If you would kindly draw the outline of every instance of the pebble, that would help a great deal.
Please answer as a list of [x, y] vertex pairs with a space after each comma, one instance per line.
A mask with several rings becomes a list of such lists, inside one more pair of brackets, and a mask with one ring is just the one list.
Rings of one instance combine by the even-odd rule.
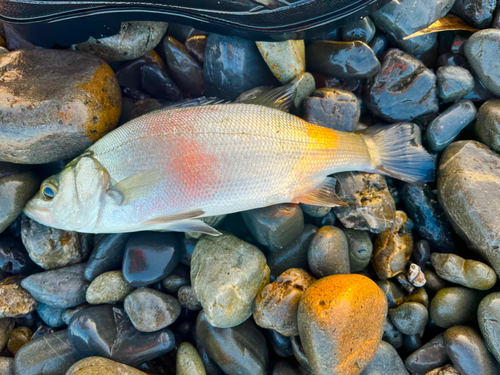
[[134, 328], [124, 309], [113, 305], [97, 305], [79, 311], [71, 319], [68, 331], [69, 342], [81, 357], [100, 356], [128, 365], [134, 366], [160, 356], [174, 349], [175, 344], [173, 333], [167, 328], [156, 332], [146, 333], [140, 332]]
[[429, 270], [425, 270], [424, 275], [426, 279], [426, 283], [425, 287], [429, 290], [434, 293], [436, 293], [440, 290], [450, 285], [448, 282], [442, 279], [433, 271]]
[[385, 34], [376, 34], [373, 38], [369, 44], [370, 47], [374, 52], [379, 60], [381, 59], [387, 48], [389, 43], [389, 41]]
[[12, 236], [0, 238], [0, 272], [2, 271], [6, 273], [17, 275], [18, 274], [23, 274], [25, 275], [30, 273], [35, 269], [35, 265], [29, 256], [21, 240]]
[[392, 228], [388, 229], [376, 236], [374, 243], [374, 249], [372, 261], [372, 265], [378, 277], [383, 280], [393, 277], [405, 271], [406, 265], [410, 258], [413, 247], [413, 237], [411, 231], [408, 227], [408, 216], [402, 211], [396, 211], [395, 219]]
[[85, 268], [85, 264], [78, 264], [54, 270], [47, 271], [31, 275], [21, 281], [21, 286], [25, 289], [38, 301], [46, 304], [52, 307], [65, 309], [77, 306], [86, 302], [85, 295], [89, 282], [83, 278], [83, 273]]
[[301, 341], [300, 336], [293, 336], [292, 338], [291, 336], [292, 349], [294, 356], [296, 360], [303, 369], [305, 370], [304, 373], [308, 375], [314, 373], [311, 371], [313, 371], [309, 363], [303, 348]]
[[269, 281], [270, 270], [266, 263], [266, 258], [259, 249], [229, 234], [224, 234], [218, 237], [202, 237], [197, 244], [191, 262], [191, 280], [194, 291], [202, 305], [207, 319], [213, 326], [221, 328], [233, 327], [247, 320], [252, 314], [252, 304], [257, 294]]
[[177, 86], [168, 75], [165, 70], [161, 68], [158, 64], [145, 64], [140, 68], [141, 80], [141, 87], [149, 94], [158, 98], [170, 101], [180, 101], [183, 97], [182, 93]]
[[486, 347], [483, 340], [478, 332], [472, 328], [463, 326], [456, 326], [448, 329], [444, 335], [444, 342], [448, 356], [450, 357], [454, 367], [458, 370], [461, 375], [474, 375], [478, 374], [485, 375], [492, 375], [500, 373], [500, 367], [493, 357], [489, 352]]
[[421, 304], [427, 308], [429, 307], [429, 298], [425, 288], [421, 287], [417, 287], [413, 292], [408, 295], [404, 297], [404, 302], [416, 302]]
[[86, 299], [89, 304], [98, 304], [122, 301], [135, 289], [125, 280], [121, 271], [109, 271], [100, 275], [91, 282], [86, 292]]
[[293, 80], [290, 84], [294, 85], [295, 89], [295, 96], [292, 108], [297, 113], [302, 113], [303, 107], [303, 103], [306, 98], [313, 94], [316, 89], [316, 85], [315, 80], [312, 74], [306, 72], [300, 75]]
[[[431, 252], [430, 246], [428, 240], [418, 240], [414, 245], [411, 260], [417, 264], [423, 271], [426, 267], [426, 263], [430, 260]], [[407, 212], [410, 212], [412, 210], [407, 209]]]
[[473, 102], [465, 99], [461, 99], [456, 102], [434, 119], [429, 125], [426, 132], [427, 142], [431, 150], [436, 152], [444, 150], [458, 135], [464, 128], [476, 119], [477, 110]]
[[422, 342], [421, 338], [419, 334], [415, 335], [404, 335], [403, 338], [403, 349], [407, 352], [413, 352], [417, 350], [422, 346]]
[[[25, 164], [41, 164], [63, 159], [72, 158], [80, 154], [93, 143], [110, 131], [115, 128], [120, 116], [121, 96], [119, 84], [111, 68], [103, 61], [94, 56], [73, 51], [53, 50], [36, 50], [28, 51], [20, 50], [0, 56], [0, 71], [11, 71], [3, 74], [4, 79], [0, 84], [0, 95], [9, 101], [0, 106], [0, 161], [6, 161]], [[15, 126], [16, 132], [8, 131]], [[26, 90], [28, 84], [32, 89]]]
[[161, 22], [139, 21], [122, 22], [119, 32], [111, 36], [99, 39], [91, 37], [85, 42], [74, 45], [73, 48], [77, 50], [87, 52], [95, 55], [108, 62], [133, 60], [143, 55], [157, 46], [168, 28], [168, 23]]
[[497, 5], [497, 0], [456, 0], [451, 11], [469, 24], [477, 28], [482, 29], [489, 27], [492, 21], [493, 13]]
[[142, 233], [134, 233], [129, 239], [125, 248], [123, 260], [123, 275], [126, 281], [131, 285], [135, 287], [142, 287], [150, 285], [165, 278], [172, 272], [179, 262], [181, 254], [181, 244], [176, 233], [143, 232]]
[[435, 369], [427, 373], [426, 375], [460, 375], [460, 374], [453, 366], [449, 365], [445, 365], [445, 366]]
[[498, 274], [500, 270], [500, 254], [498, 250], [500, 243], [500, 239], [497, 235], [500, 224], [500, 197], [498, 193], [500, 186], [500, 155], [489, 150], [487, 146], [475, 141], [461, 141], [450, 144], [441, 157], [438, 172], [437, 187], [439, 201], [457, 234], [469, 244], [471, 249], [476, 251], [483, 256]]
[[479, 139], [493, 150], [500, 153], [500, 99], [493, 99], [486, 102], [479, 108], [475, 129]]
[[431, 262], [437, 274], [442, 278], [455, 284], [459, 284], [472, 289], [485, 290], [491, 289], [496, 283], [497, 277], [493, 269], [487, 265], [481, 262], [473, 260], [467, 260], [455, 254], [451, 254], [433, 253], [431, 256]]
[[147, 375], [147, 374], [134, 368], [108, 359], [94, 356], [80, 360], [69, 368], [65, 375]]
[[406, 335], [415, 335], [421, 333], [425, 327], [428, 319], [428, 312], [426, 307], [419, 303], [415, 302], [405, 302], [397, 307], [389, 310], [388, 314], [392, 322], [399, 331]]
[[477, 313], [479, 326], [487, 347], [497, 360], [498, 362], [500, 359], [500, 328], [497, 323], [500, 319], [500, 292], [496, 292], [488, 295], [480, 302]]
[[482, 295], [474, 290], [462, 287], [450, 287], [439, 290], [431, 301], [429, 312], [430, 312], [430, 317], [437, 326], [443, 328], [448, 328], [456, 325], [467, 324], [475, 317], [478, 306], [481, 300]]
[[300, 299], [309, 286], [314, 283], [316, 279], [303, 270], [296, 268], [291, 268], [283, 273], [272, 283], [265, 286], [257, 295], [253, 305], [253, 317], [255, 321], [260, 327], [277, 331], [280, 334], [288, 337], [295, 336], [299, 334], [297, 323], [297, 311]]
[[204, 310], [199, 313], [196, 323], [196, 333], [198, 338], [202, 343], [208, 354], [227, 375], [267, 375], [269, 359], [269, 355], [265, 338], [250, 318], [241, 324], [230, 328], [217, 328], [210, 324]]
[[39, 303], [36, 310], [39, 316], [46, 325], [56, 328], [65, 325], [65, 323], [62, 318], [63, 312], [64, 314], [65, 309], [55, 308], [42, 303]]
[[385, 295], [388, 303], [388, 308], [393, 308], [398, 306], [405, 301], [404, 300], [405, 294], [397, 284], [390, 280], [377, 280], [376, 283]]
[[14, 328], [15, 322], [16, 321], [12, 318], [1, 318], [0, 321], [0, 351], [2, 351], [7, 343], [11, 333]]
[[[366, 103], [374, 114], [384, 120], [390, 122], [409, 121], [426, 114], [438, 112], [438, 102], [436, 90], [436, 76], [419, 61], [414, 57], [397, 49], [391, 49], [385, 55], [380, 71], [368, 85]], [[405, 0], [404, 4], [414, 2]]]
[[391, 344], [394, 348], [398, 349], [402, 347], [403, 345], [403, 334], [399, 331], [397, 329], [390, 320], [390, 319], [391, 318], [387, 317], [384, 324], [384, 329], [382, 339], [383, 340]]
[[27, 327], [16, 327], [12, 332], [8, 341], [7, 346], [8, 350], [15, 356], [19, 349], [30, 341], [32, 336], [33, 336], [33, 332]]
[[354, 94], [345, 90], [334, 88], [322, 88], [317, 90], [308, 98], [304, 102], [304, 120], [310, 123], [337, 130], [350, 132], [354, 130], [359, 121], [361, 112], [360, 107], [360, 103]]
[[437, 91], [439, 98], [443, 100], [444, 103], [453, 102], [468, 95], [474, 89], [474, 79], [471, 73], [466, 69], [459, 66], [443, 66], [438, 68], [436, 72], [437, 82]]
[[[291, 338], [283, 335], [279, 333], [273, 329], [266, 330], [267, 336], [275, 353], [281, 357], [288, 357], [293, 356], [293, 351], [291, 342]], [[298, 334], [298, 329], [297, 332]]]
[[381, 341], [374, 357], [360, 374], [361, 375], [409, 375], [401, 358], [393, 346], [383, 341]]
[[327, 76], [341, 78], [366, 78], [373, 77], [380, 69], [380, 63], [372, 50], [367, 44], [360, 41], [340, 42], [322, 40], [314, 42], [310, 44], [306, 47], [306, 52], [307, 70], [323, 74]]
[[189, 37], [184, 44], [186, 49], [190, 54], [192, 56], [201, 64], [203, 64], [205, 60], [205, 54], [206, 46], [208, 39], [208, 35], [194, 35]]
[[157, 53], [153, 49], [140, 57], [124, 64], [117, 72], [116, 75], [121, 87], [138, 90], [141, 89], [141, 68], [145, 65], [149, 65], [150, 67], [153, 63], [165, 71], [166, 65]]
[[420, 348], [412, 353], [406, 358], [405, 363], [406, 368], [410, 371], [411, 374], [420, 375], [425, 375], [430, 371], [444, 364], [449, 360], [444, 343], [444, 334], [442, 333], [430, 340]]
[[359, 41], [363, 42], [367, 44], [372, 40], [376, 32], [376, 28], [373, 22], [368, 16], [360, 20], [342, 28], [342, 41]]
[[201, 359], [196, 349], [193, 345], [188, 342], [184, 342], [179, 345], [177, 350], [176, 365], [176, 375], [207, 375], [205, 370]]
[[305, 72], [305, 66], [306, 62], [305, 57], [305, 45], [303, 40], [286, 40], [288, 41], [272, 42], [267, 42], [257, 41], [256, 44], [264, 60], [274, 75], [282, 84], [286, 84]]
[[331, 211], [331, 207], [320, 206], [316, 206], [300, 203], [302, 204], [299, 204], [303, 212], [303, 214], [314, 218], [321, 218], [326, 216]]
[[127, 242], [131, 234], [129, 233], [119, 233], [117, 234], [103, 234], [96, 242], [94, 248], [91, 253], [84, 272], [84, 275], [87, 280], [91, 282], [99, 275], [109, 271], [113, 271], [121, 269], [124, 250]]
[[179, 288], [177, 293], [177, 297], [182, 307], [183, 307], [189, 310], [196, 311], [201, 310], [203, 307], [200, 300], [198, 299], [194, 290], [191, 285], [186, 285]]
[[349, 251], [347, 238], [342, 230], [336, 227], [330, 226], [324, 226], [317, 231], [310, 244], [308, 252], [308, 260], [309, 268], [316, 277], [320, 278], [331, 275], [338, 274], [350, 274]]
[[5, 357], [0, 357], [0, 372], [4, 375], [15, 375], [14, 370], [14, 360], [13, 358]]
[[421, 269], [417, 264], [411, 263], [406, 273], [406, 278], [407, 276], [408, 281], [416, 287], [420, 287], [424, 286], [426, 282], [425, 277]]
[[203, 345], [197, 334], [195, 336], [196, 346], [201, 359], [203, 363], [205, 369], [208, 375], [224, 375], [224, 373], [220, 367], [217, 364], [209, 355], [206, 349]]
[[177, 266], [162, 282], [163, 287], [170, 293], [176, 293], [183, 286], [190, 284], [190, 269], [182, 264], [178, 264]]
[[345, 228], [343, 231], [346, 237], [348, 245], [350, 270], [351, 273], [360, 271], [366, 268], [370, 261], [372, 255], [373, 249], [373, 245], [370, 238], [368, 231], [357, 230]]
[[21, 286], [22, 279], [19, 277], [4, 278], [0, 283], [0, 318], [15, 318], [24, 316], [36, 310], [37, 301], [26, 289]]
[[[300, 302], [298, 312], [298, 325], [302, 344], [310, 366], [314, 373], [318, 375], [329, 374], [354, 373], [361, 371], [371, 360], [377, 351], [382, 334], [387, 311], [387, 301], [379, 287], [372, 281], [366, 277], [354, 274], [328, 276], [319, 280], [307, 289]], [[342, 303], [338, 303], [341, 297]]]
[[40, 325], [36, 331], [34, 333], [31, 339], [31, 341], [35, 340], [51, 333], [57, 332], [55, 331], [58, 329], [50, 327], [44, 324], [42, 325]]
[[344, 227], [359, 230], [367, 230], [373, 233], [380, 233], [392, 227], [394, 220], [396, 209], [394, 201], [388, 189], [387, 183], [382, 175], [357, 172], [343, 172], [335, 175], [337, 181], [336, 192], [340, 199], [348, 205], [347, 207], [334, 207], [333, 211]]

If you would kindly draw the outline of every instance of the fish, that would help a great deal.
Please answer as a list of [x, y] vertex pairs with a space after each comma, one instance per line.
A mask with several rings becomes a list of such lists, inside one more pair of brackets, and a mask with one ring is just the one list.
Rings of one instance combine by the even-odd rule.
[[335, 173], [353, 171], [384, 174], [410, 183], [424, 183], [433, 179], [435, 166], [432, 158], [420, 144], [413, 124], [407, 123], [383, 126], [373, 126], [361, 132], [342, 132], [309, 123], [287, 112], [293, 97], [281, 91], [272, 90], [260, 98], [252, 98], [247, 103], [213, 104], [160, 109], [132, 120], [104, 136], [71, 162], [59, 173], [44, 180], [39, 191], [24, 207], [24, 214], [41, 224], [59, 229], [87, 233], [116, 233], [146, 231], [198, 232], [215, 236], [221, 233], [205, 222], [204, 218], [255, 209], [282, 203], [297, 203], [333, 207], [346, 205], [335, 193]]

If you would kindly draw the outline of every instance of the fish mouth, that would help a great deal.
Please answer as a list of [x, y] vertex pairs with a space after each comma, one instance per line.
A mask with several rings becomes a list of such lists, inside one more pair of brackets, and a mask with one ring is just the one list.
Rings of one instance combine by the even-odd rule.
[[46, 208], [42, 208], [40, 207], [36, 208], [31, 206], [28, 203], [23, 209], [23, 213], [29, 218], [40, 223], [40, 224], [49, 225], [50, 223], [50, 210]]

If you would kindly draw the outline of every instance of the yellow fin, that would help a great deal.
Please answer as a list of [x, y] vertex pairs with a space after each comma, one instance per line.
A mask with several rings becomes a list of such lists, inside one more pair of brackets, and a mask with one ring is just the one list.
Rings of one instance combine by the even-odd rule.
[[161, 176], [159, 169], [149, 169], [140, 171], [128, 177], [112, 186], [107, 192], [107, 195], [111, 197], [118, 205], [125, 205], [142, 196], [143, 196], [153, 189]]
[[300, 203], [318, 206], [333, 207], [344, 206], [348, 205], [340, 199], [335, 193], [336, 179], [332, 177], [328, 177], [325, 181], [313, 190], [293, 200]]
[[473, 32], [479, 31], [480, 30], [470, 26], [466, 23], [460, 18], [452, 15], [449, 15], [436, 21], [430, 25], [426, 28], [412, 34], [403, 38], [403, 40], [407, 40], [418, 36], [444, 31], [461, 30]]

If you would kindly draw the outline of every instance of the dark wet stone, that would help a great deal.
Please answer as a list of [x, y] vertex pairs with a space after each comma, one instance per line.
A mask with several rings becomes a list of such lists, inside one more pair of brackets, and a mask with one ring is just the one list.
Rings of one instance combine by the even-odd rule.
[[87, 263], [84, 274], [85, 278], [89, 281], [92, 281], [101, 274], [109, 271], [120, 270], [122, 265], [123, 253], [127, 242], [130, 236], [130, 233], [121, 233], [117, 234], [104, 234], [98, 239], [96, 239], [96, 243]]
[[97, 356], [103, 357], [135, 367], [141, 363], [160, 356], [174, 349], [174, 337], [171, 331], [167, 328], [151, 333], [145, 333], [137, 331], [123, 308], [116, 307], [109, 305], [99, 305], [82, 310], [75, 314], [71, 320], [68, 331], [68, 336], [72, 346], [82, 357]]
[[12, 317], [16, 318], [25, 316], [31, 313], [36, 309], [37, 301], [26, 289], [21, 286], [22, 281], [22, 277], [16, 276], [3, 279], [0, 283], [0, 318], [10, 318]]
[[157, 53], [153, 49], [142, 56], [134, 60], [129, 62], [124, 65], [117, 71], [116, 76], [120, 84], [120, 86], [128, 88], [137, 90], [141, 88], [141, 67], [147, 64], [149, 65], [154, 64], [158, 65], [161, 68], [166, 69], [166, 66]]
[[359, 41], [369, 44], [375, 34], [376, 30], [375, 26], [372, 21], [368, 16], [358, 21], [342, 28], [342, 41]]
[[461, 375], [475, 375], [479, 374], [490, 375], [498, 374], [500, 371], [500, 367], [492, 355], [488, 351], [483, 340], [478, 332], [472, 328], [463, 326], [455, 326], [447, 330], [444, 335], [444, 342], [447, 353], [451, 360], [455, 368], [459, 371]]
[[406, 335], [415, 335], [421, 333], [425, 327], [428, 317], [428, 313], [427, 308], [419, 303], [413, 302], [405, 302], [397, 307], [389, 310], [388, 314], [392, 322], [399, 331]]
[[62, 316], [63, 321], [68, 325], [70, 324], [70, 321], [73, 316], [78, 312], [86, 308], [92, 307], [94, 305], [88, 304], [82, 304], [84, 305], [80, 305], [74, 308], [68, 309], [65, 310]]
[[425, 270], [424, 273], [425, 279], [426, 277], [426, 282], [425, 286], [427, 290], [431, 291], [432, 293], [436, 293], [440, 290], [449, 286], [450, 284], [446, 281], [442, 279], [433, 271], [429, 270]]
[[141, 287], [149, 285], [161, 280], [170, 274], [177, 265], [179, 261], [181, 253], [181, 244], [176, 233], [169, 233], [143, 232], [134, 234], [130, 237], [126, 245], [123, 260], [123, 273], [125, 280], [135, 287]]
[[451, 287], [447, 288], [444, 288], [437, 292], [431, 302], [429, 311], [430, 313], [430, 317], [435, 324], [442, 328], [448, 328], [456, 325], [467, 324], [475, 317], [478, 306], [481, 300], [482, 296], [478, 291], [462, 287]]
[[384, 324], [384, 327], [382, 339], [390, 344], [395, 348], [397, 349], [402, 347], [403, 345], [403, 334], [399, 331], [397, 329], [390, 320], [390, 319], [391, 318], [387, 317]]
[[34, 333], [31, 339], [31, 341], [35, 340], [44, 336], [48, 335], [57, 331], [57, 329], [43, 324], [44, 325], [40, 325], [36, 331]]
[[[420, 185], [404, 184], [400, 190], [400, 194], [406, 208], [406, 212], [415, 225], [414, 229], [419, 235], [430, 243], [433, 248], [442, 251], [452, 251], [454, 247], [454, 243], [451, 230], [446, 217], [442, 209], [437, 200], [436, 196], [428, 185]], [[430, 250], [424, 244], [420, 244], [417, 251], [418, 255], [415, 254], [416, 260], [416, 264], [421, 268], [430, 257]]]
[[456, 233], [460, 236], [469, 244], [471, 249], [475, 250], [485, 258], [498, 274], [500, 270], [500, 255], [498, 251], [500, 244], [500, 238], [497, 234], [500, 226], [500, 197], [498, 193], [500, 186], [500, 155], [493, 152], [486, 146], [478, 142], [472, 141], [460, 141], [452, 144], [445, 150], [441, 158], [438, 174], [438, 198], [444, 210]]
[[394, 308], [403, 303], [404, 297], [405, 295], [401, 289], [397, 284], [390, 280], [379, 280], [375, 282], [382, 290], [386, 296], [389, 308]]
[[188, 38], [185, 43], [185, 48], [199, 63], [203, 64], [205, 60], [205, 54], [206, 46], [208, 39], [208, 35], [195, 35]]
[[290, 337], [284, 336], [276, 331], [272, 329], [266, 330], [267, 336], [272, 346], [274, 351], [278, 356], [283, 357], [288, 357], [293, 356], [293, 352]]
[[270, 248], [271, 251], [278, 251], [295, 241], [304, 228], [304, 220], [302, 211], [299, 205], [290, 203], [288, 204], [280, 204], [248, 211], [242, 212], [242, 216], [248, 228], [256, 240], [261, 244]]
[[394, 122], [412, 120], [425, 114], [438, 112], [438, 101], [436, 91], [436, 76], [418, 60], [412, 56], [396, 49], [392, 49], [386, 54], [379, 72], [368, 86], [368, 91], [366, 102], [368, 106], [374, 114], [389, 122]]
[[464, 97], [464, 99], [468, 99], [476, 103], [479, 102], [483, 102], [488, 100], [494, 97], [494, 94], [483, 85], [485, 84], [481, 83], [475, 76], [474, 81], [474, 86], [473, 90], [469, 94]]
[[372, 255], [373, 249], [373, 245], [369, 236], [368, 231], [364, 231], [345, 228], [344, 227], [343, 231], [347, 239], [349, 252], [349, 256], [350, 272], [357, 272], [363, 270], [369, 263]]
[[394, 200], [389, 191], [384, 177], [380, 175], [357, 172], [343, 172], [335, 175], [337, 180], [336, 193], [342, 201], [349, 205], [346, 207], [334, 207], [333, 210], [337, 217], [345, 227], [360, 230], [368, 230], [374, 233], [380, 233], [392, 227], [396, 210]]
[[477, 119], [475, 127], [478, 138], [496, 152], [500, 152], [500, 99], [494, 99], [486, 102], [480, 107], [477, 115]]
[[11, 333], [14, 328], [15, 322], [16, 321], [12, 318], [1, 318], [0, 321], [0, 351], [2, 351], [7, 343]]
[[192, 311], [197, 311], [202, 309], [203, 307], [200, 301], [197, 297], [191, 285], [186, 285], [179, 288], [177, 293], [177, 297], [182, 307]]
[[180, 42], [185, 43], [187, 39], [193, 36], [200, 35], [207, 35], [205, 31], [198, 30], [190, 26], [183, 24], [174, 23], [170, 23], [167, 34], [172, 36]]
[[459, 34], [455, 35], [451, 34], [449, 39], [453, 38], [453, 40], [450, 47], [450, 52], [457, 54], [465, 55], [464, 54], [464, 50], [465, 44], [468, 39], [468, 36], [466, 36]]
[[319, 206], [315, 206], [301, 203], [300, 206], [305, 216], [306, 215], [315, 218], [320, 218], [324, 217], [331, 211], [331, 207]]
[[415, 287], [408, 279], [405, 273], [398, 273], [394, 278], [408, 293], [412, 293], [415, 289]]
[[80, 305], [86, 302], [85, 294], [89, 284], [87, 280], [84, 279], [83, 274], [85, 268], [85, 264], [78, 264], [54, 270], [39, 273], [26, 277], [21, 283], [22, 287], [26, 289], [30, 294], [40, 302], [56, 308], [68, 308]]
[[500, 292], [496, 292], [488, 295], [480, 302], [477, 313], [479, 326], [483, 337], [490, 352], [494, 355], [497, 360], [500, 360], [500, 328], [498, 324], [500, 320]]
[[439, 98], [443, 100], [443, 102], [451, 102], [464, 97], [472, 91], [474, 87], [474, 79], [471, 73], [466, 69], [459, 66], [442, 66], [436, 71], [437, 83], [437, 91]]
[[316, 233], [310, 244], [308, 252], [308, 262], [310, 270], [315, 276], [319, 278], [335, 274], [350, 274], [349, 251], [348, 242], [346, 236], [342, 230], [336, 227], [330, 226], [326, 226], [319, 229]]
[[177, 293], [180, 287], [190, 284], [190, 269], [182, 264], [179, 264], [162, 282], [163, 287], [169, 292], [173, 293]]
[[147, 375], [146, 373], [129, 366], [100, 357], [88, 357], [77, 362], [67, 371], [66, 375], [139, 375]]
[[141, 80], [141, 86], [146, 92], [154, 97], [170, 101], [180, 101], [182, 98], [182, 93], [165, 71], [157, 64], [145, 64], [140, 68]]
[[408, 371], [407, 371], [403, 362], [401, 358], [393, 346], [381, 340], [378, 349], [374, 357], [370, 362], [360, 374], [361, 375], [408, 375]]
[[65, 325], [65, 323], [62, 318], [62, 314], [64, 313], [65, 309], [55, 308], [42, 303], [38, 304], [36, 311], [42, 320], [42, 321], [50, 327], [56, 328]]
[[253, 41], [210, 33], [207, 43], [203, 70], [206, 84], [206, 95], [228, 100], [234, 100], [242, 93], [255, 87], [272, 85], [277, 82], [261, 55], [257, 47]]
[[465, 56], [456, 53], [450, 52], [445, 52], [439, 56], [436, 62], [438, 69], [439, 67], [448, 66], [458, 66], [466, 69], [470, 71], [471, 67]]
[[341, 89], [331, 88], [322, 88], [315, 91], [312, 96], [304, 100], [304, 120], [310, 123], [326, 127], [331, 129], [350, 132], [354, 130], [359, 121], [360, 115], [360, 104], [356, 96], [352, 93]]
[[322, 227], [328, 225], [332, 225], [332, 226], [336, 223], [337, 219], [337, 218], [333, 210], [331, 210], [324, 216], [320, 218], [315, 218], [314, 220], [314, 224], [318, 227]]
[[12, 236], [0, 238], [0, 271], [2, 271], [11, 274], [21, 274], [28, 275], [35, 267], [35, 265], [29, 256], [23, 244], [20, 239]]
[[373, 38], [369, 44], [370, 48], [372, 48], [372, 49], [376, 55], [376, 57], [380, 60], [385, 52], [389, 43], [389, 41], [385, 34], [376, 34]]
[[419, 349], [422, 345], [420, 335], [416, 334], [417, 335], [404, 335], [403, 338], [403, 347], [406, 352], [413, 352]]
[[491, 25], [494, 10], [497, 6], [497, 0], [456, 0], [451, 11], [453, 13], [457, 15], [469, 24], [477, 28], [482, 29], [486, 28]]
[[348, 42], [318, 41], [312, 43], [306, 47], [306, 60], [308, 70], [335, 77], [342, 78], [366, 78], [373, 77], [380, 69], [380, 63], [371, 48], [366, 44], [360, 41]]
[[[428, 240], [418, 240], [414, 245], [412, 253], [411, 260], [416, 264], [423, 270], [424, 270], [426, 266], [426, 262], [430, 260], [431, 253], [431, 249]], [[411, 211], [407, 209], [407, 212]]]
[[68, 339], [68, 330], [64, 330], [49, 334], [35, 340], [29, 342], [21, 348], [15, 357], [14, 364], [15, 373], [25, 375], [65, 375], [67, 370], [77, 361], [81, 358], [72, 347]]
[[417, 288], [411, 293], [404, 298], [404, 302], [416, 302], [421, 304], [427, 308], [429, 307], [429, 298], [425, 288], [421, 287]]
[[230, 328], [216, 328], [209, 323], [205, 315], [205, 311], [201, 311], [197, 318], [196, 327], [197, 336], [206, 349], [208, 354], [220, 367], [227, 375], [267, 375], [268, 361], [269, 354], [267, 348], [266, 341], [263, 335], [257, 328], [250, 318], [237, 326]]
[[283, 360], [277, 361], [274, 365], [271, 375], [300, 375], [300, 372], [292, 367], [289, 363]]
[[197, 334], [195, 339], [196, 343], [196, 346], [201, 359], [203, 363], [205, 369], [207, 373], [207, 375], [224, 375], [224, 373], [217, 363], [210, 357], [206, 349], [201, 341], [198, 336]]
[[418, 375], [426, 375], [430, 371], [444, 364], [448, 361], [448, 357], [444, 343], [444, 334], [442, 333], [430, 340], [420, 348], [408, 356], [405, 361], [406, 368], [410, 371], [411, 374]]
[[304, 354], [304, 349], [301, 342], [300, 336], [293, 336], [292, 338], [291, 336], [292, 350], [295, 358], [299, 364], [305, 371], [300, 372], [308, 375], [312, 375], [312, 370], [309, 363], [305, 353]]

